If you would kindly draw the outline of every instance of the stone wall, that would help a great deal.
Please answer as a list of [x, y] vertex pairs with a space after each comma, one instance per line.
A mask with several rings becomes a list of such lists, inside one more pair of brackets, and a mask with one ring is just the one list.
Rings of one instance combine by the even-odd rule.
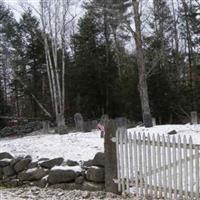
[[35, 122], [29, 122], [23, 125], [10, 126], [4, 127], [4, 128], [0, 130], [0, 137], [17, 136], [23, 136], [34, 131], [36, 131], [42, 129], [42, 122], [38, 121], [33, 121]]
[[36, 161], [32, 160], [31, 156], [21, 157], [14, 158], [11, 154], [3, 151], [0, 155], [0, 186], [9, 187], [16, 187], [24, 185], [28, 185], [42, 187], [50, 187], [66, 189], [70, 190], [75, 189], [93, 191], [99, 191], [104, 190], [105, 179], [104, 162], [104, 153], [97, 153], [93, 159], [88, 161], [78, 163], [78, 162], [70, 160], [64, 161], [63, 157], [51, 159], [46, 158], [42, 158]]

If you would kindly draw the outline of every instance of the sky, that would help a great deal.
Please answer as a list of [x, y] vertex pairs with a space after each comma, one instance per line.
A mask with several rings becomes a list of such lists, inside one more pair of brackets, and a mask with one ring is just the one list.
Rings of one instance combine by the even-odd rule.
[[[17, 20], [21, 19], [20, 18], [20, 16], [23, 11], [22, 7], [20, 5], [26, 2], [27, 2], [36, 8], [40, 7], [39, 6], [39, 1], [41, 0], [3, 0], [11, 9], [14, 13], [14, 16], [15, 14]], [[79, 13], [81, 13], [82, 13], [81, 11], [81, 5], [84, 0], [77, 0], [77, 2], [75, 12], [79, 15], [81, 16], [82, 14]], [[72, 2], [75, 2], [76, 0], [72, 0]]]

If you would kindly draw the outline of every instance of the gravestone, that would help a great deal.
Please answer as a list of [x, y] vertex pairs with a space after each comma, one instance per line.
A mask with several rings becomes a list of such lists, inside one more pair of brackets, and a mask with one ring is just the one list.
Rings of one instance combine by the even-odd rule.
[[156, 126], [156, 118], [152, 118], [152, 122], [153, 126]]
[[48, 134], [49, 132], [50, 122], [47, 120], [46, 120], [42, 122], [43, 126], [43, 132], [44, 134]]
[[196, 111], [192, 111], [191, 114], [191, 123], [196, 125], [197, 123], [198, 125], [198, 116]]
[[83, 131], [84, 127], [84, 121], [82, 115], [80, 113], [76, 113], [74, 116], [75, 126], [77, 130], [82, 131]]
[[127, 128], [127, 119], [124, 117], [117, 117], [119, 118], [115, 118], [115, 121], [117, 128], [122, 128], [120, 127]]

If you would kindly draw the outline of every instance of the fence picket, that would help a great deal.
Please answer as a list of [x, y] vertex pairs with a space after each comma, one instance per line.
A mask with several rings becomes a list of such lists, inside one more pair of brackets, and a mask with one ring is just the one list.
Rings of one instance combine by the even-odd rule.
[[138, 137], [138, 152], [139, 166], [139, 179], [140, 191], [140, 195], [144, 194], [143, 193], [143, 178], [142, 163], [142, 144], [141, 139], [141, 135], [139, 132]]
[[121, 128], [120, 129], [120, 153], [121, 167], [121, 179], [122, 191], [123, 195], [125, 192], [125, 188], [124, 179], [125, 181], [124, 176], [124, 157], [123, 142], [123, 132]]
[[129, 180], [129, 166], [128, 151], [128, 142], [127, 131], [125, 128], [124, 132], [124, 136], [125, 148], [125, 161], [126, 175], [126, 189], [128, 193], [130, 193]]
[[[163, 181], [164, 195], [166, 198], [167, 194], [167, 184], [165, 183], [167, 183], [166, 179], [167, 181], [166, 176], [166, 152], [165, 145], [162, 146], [163, 161], [162, 161], [164, 166], [163, 177]], [[165, 138], [163, 134], [162, 137], [162, 143], [165, 144]]]
[[179, 197], [182, 197], [182, 155], [181, 142], [181, 138], [179, 134], [178, 139], [178, 153], [179, 167], [179, 177], [178, 175], [179, 183]]
[[[157, 148], [158, 162], [158, 168], [161, 168], [161, 154], [160, 141], [160, 137], [158, 134], [157, 138], [157, 142], [158, 144]], [[160, 199], [162, 196], [162, 180], [161, 171], [159, 171], [158, 174], [158, 183], [159, 197]]]
[[[151, 141], [150, 136], [148, 133], [148, 144], [147, 142], [148, 146], [148, 171], [151, 172], [152, 171], [151, 158], [151, 143], [150, 139]], [[151, 197], [152, 195], [152, 175], [149, 175], [149, 193]]]
[[152, 142], [152, 150], [153, 164], [153, 172], [154, 170], [153, 177], [154, 191], [154, 195], [156, 198], [157, 194], [157, 175], [156, 171], [155, 171], [157, 167], [156, 166], [156, 151], [155, 140], [155, 136], [153, 133]]
[[139, 195], [138, 190], [139, 190], [138, 179], [138, 162], [137, 164], [138, 161], [137, 156], [138, 158], [137, 153], [137, 140], [136, 133], [134, 133], [134, 145], [133, 143], [134, 147], [134, 165], [135, 179], [136, 194], [137, 197]]
[[146, 149], [146, 137], [144, 133], [143, 134], [143, 162], [144, 176], [144, 188], [145, 186], [144, 191], [144, 195], [146, 196], [148, 191], [147, 184], [147, 162], [146, 158], [147, 160]]
[[[190, 160], [190, 167], [189, 165], [190, 171], [190, 196], [192, 200], [193, 198], [193, 190], [194, 192], [193, 188], [194, 184], [193, 183], [193, 160]], [[190, 135], [189, 142], [189, 157], [192, 157], [193, 153], [192, 143], [192, 139]]]
[[119, 144], [120, 140], [119, 142], [119, 135], [120, 133], [119, 128], [116, 132], [116, 150], [117, 164], [117, 168], [118, 182], [118, 191], [121, 192], [121, 171], [122, 171], [120, 167], [120, 157], [119, 148], [120, 142]]
[[128, 138], [129, 136], [129, 151], [130, 157], [129, 155], [130, 162], [129, 160], [130, 164], [130, 182], [132, 186], [134, 182], [133, 178], [134, 180], [133, 175], [133, 148], [132, 150], [133, 144], [133, 138], [131, 133], [130, 132]]
[[184, 183], [185, 185], [184, 189], [185, 197], [187, 200], [188, 196], [188, 169], [187, 154], [187, 147], [186, 149], [187, 143], [186, 136], [184, 136], [183, 141], [184, 146], [183, 150], [184, 158], [184, 181], [185, 179]]
[[196, 171], [196, 192], [195, 190], [196, 194], [195, 197], [196, 195], [196, 200], [200, 199], [199, 198], [199, 180], [200, 182], [199, 177], [199, 150], [196, 146], [195, 151], [195, 157]]
[[[169, 189], [169, 198], [172, 199], [172, 174], [171, 169], [173, 168], [169, 167], [168, 170], [168, 175]], [[171, 151], [170, 142], [170, 138], [168, 134], [167, 141], [167, 149], [168, 159], [168, 163], [171, 164]]]
[[[173, 180], [174, 184], [174, 199], [177, 199], [177, 165], [174, 165], [173, 168], [173, 179], [174, 181]], [[176, 144], [175, 146], [176, 142], [175, 136], [174, 135], [172, 140], [173, 144], [173, 163], [176, 163], [177, 162], [176, 149]]]

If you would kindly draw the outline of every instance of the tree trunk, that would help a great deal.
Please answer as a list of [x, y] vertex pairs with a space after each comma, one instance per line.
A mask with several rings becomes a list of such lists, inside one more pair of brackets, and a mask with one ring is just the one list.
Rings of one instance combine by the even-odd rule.
[[145, 65], [144, 54], [142, 45], [141, 26], [141, 22], [139, 10], [139, 2], [136, 0], [132, 0], [133, 9], [134, 13], [134, 17], [135, 27], [134, 37], [136, 45], [137, 56], [137, 60], [139, 77], [139, 82], [138, 87], [140, 95], [140, 98], [143, 116], [143, 122], [146, 128], [147, 127], [152, 127], [152, 120], [150, 110], [148, 92], [147, 81], [146, 76]]

